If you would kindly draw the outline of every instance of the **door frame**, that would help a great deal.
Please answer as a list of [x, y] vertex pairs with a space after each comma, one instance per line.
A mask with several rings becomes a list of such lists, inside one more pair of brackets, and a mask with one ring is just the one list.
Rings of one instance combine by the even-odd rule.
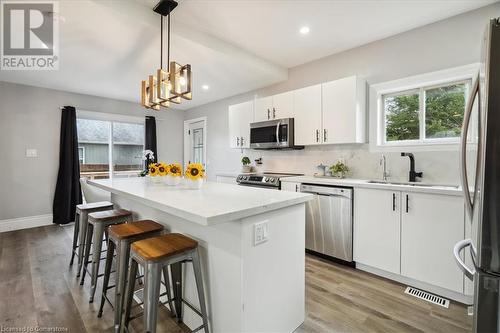
[[204, 145], [203, 154], [203, 159], [205, 162], [205, 171], [208, 163], [206, 158], [207, 152], [207, 116], [186, 120], [184, 122], [184, 136], [183, 165], [185, 169], [187, 167], [188, 157], [190, 153], [190, 145], [189, 128], [191, 124], [203, 121], [204, 122], [203, 129], [203, 141]]

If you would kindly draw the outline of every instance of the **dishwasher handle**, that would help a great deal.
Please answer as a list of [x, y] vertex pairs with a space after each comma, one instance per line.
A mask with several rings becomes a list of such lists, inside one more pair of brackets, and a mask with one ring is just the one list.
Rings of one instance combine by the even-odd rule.
[[331, 186], [318, 186], [306, 184], [301, 184], [300, 188], [300, 192], [320, 195], [329, 196], [343, 197], [348, 199], [352, 199], [353, 188], [347, 188]]

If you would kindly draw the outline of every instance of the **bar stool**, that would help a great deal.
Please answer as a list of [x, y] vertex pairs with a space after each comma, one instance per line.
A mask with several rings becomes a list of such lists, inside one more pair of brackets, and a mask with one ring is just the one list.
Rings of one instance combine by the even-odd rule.
[[84, 204], [76, 205], [75, 218], [74, 233], [70, 266], [74, 265], [73, 264], [75, 253], [78, 257], [78, 266], [77, 277], [79, 277], [81, 271], [83, 260], [85, 238], [85, 234], [87, 229], [88, 221], [88, 214], [100, 211], [113, 209], [113, 203], [106, 201], [97, 202]]
[[[113, 286], [109, 287], [109, 281], [114, 253], [116, 248], [116, 258], [115, 295], [114, 307], [115, 315], [114, 321], [115, 327], [115, 331], [119, 333], [123, 306], [123, 297], [129, 264], [130, 250], [130, 246], [132, 242], [138, 241], [144, 239], [161, 235], [164, 229], [163, 225], [150, 220], [142, 220], [123, 224], [114, 225], [108, 226], [108, 246], [107, 250], [101, 302], [98, 314], [98, 317], [101, 317], [105, 301], [109, 301], [106, 294], [109, 289], [113, 288]], [[168, 298], [171, 299], [169, 287], [168, 290]]]
[[[135, 284], [135, 278], [138, 265], [144, 266], [144, 326], [146, 332], [156, 333], [158, 303], [160, 286], [161, 272], [168, 277], [168, 266], [171, 265], [174, 288], [175, 311], [178, 321], [182, 321], [182, 306], [183, 302], [199, 315], [202, 319], [203, 324], [197, 328], [193, 332], [203, 329], [207, 333], [209, 332], [208, 321], [198, 246], [198, 242], [182, 234], [170, 233], [161, 236], [150, 238], [132, 243], [130, 256], [131, 260], [125, 297], [125, 310], [122, 321], [123, 325], [127, 330], [130, 319], [131, 308]], [[182, 263], [190, 261], [193, 265], [195, 278], [200, 306], [199, 310], [182, 298]]]
[[80, 284], [83, 285], [86, 273], [88, 271], [88, 267], [91, 244], [92, 242], [92, 256], [91, 283], [90, 299], [89, 302], [92, 303], [94, 298], [97, 281], [99, 274], [98, 274], [101, 257], [102, 242], [108, 226], [132, 221], [132, 212], [124, 209], [113, 209], [115, 210], [110, 210], [92, 213], [88, 217], [88, 229], [86, 234], [85, 253], [83, 271]]

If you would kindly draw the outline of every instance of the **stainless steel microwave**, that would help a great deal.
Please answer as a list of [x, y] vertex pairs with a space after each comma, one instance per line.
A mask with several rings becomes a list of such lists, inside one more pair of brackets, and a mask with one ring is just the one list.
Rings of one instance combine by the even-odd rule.
[[302, 148], [294, 145], [294, 118], [285, 118], [283, 119], [278, 119], [252, 123], [250, 125], [250, 148], [257, 149], [293, 149]]

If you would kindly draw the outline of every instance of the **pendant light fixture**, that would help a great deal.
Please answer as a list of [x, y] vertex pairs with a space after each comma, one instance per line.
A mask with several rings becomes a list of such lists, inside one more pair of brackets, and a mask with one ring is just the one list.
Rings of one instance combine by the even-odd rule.
[[[143, 80], [141, 86], [141, 105], [148, 109], [160, 110], [160, 107], [170, 108], [170, 103], [180, 104], [183, 99], [188, 100], [192, 100], [192, 87], [191, 64], [181, 65], [174, 61], [170, 61], [170, 15], [174, 8], [178, 5], [176, 1], [172, 0], [161, 0], [153, 10], [161, 16], [161, 38], [160, 61], [160, 66], [155, 75], [149, 75], [148, 80]], [[167, 24], [167, 69], [164, 68], [163, 63], [164, 22], [166, 18]]]

